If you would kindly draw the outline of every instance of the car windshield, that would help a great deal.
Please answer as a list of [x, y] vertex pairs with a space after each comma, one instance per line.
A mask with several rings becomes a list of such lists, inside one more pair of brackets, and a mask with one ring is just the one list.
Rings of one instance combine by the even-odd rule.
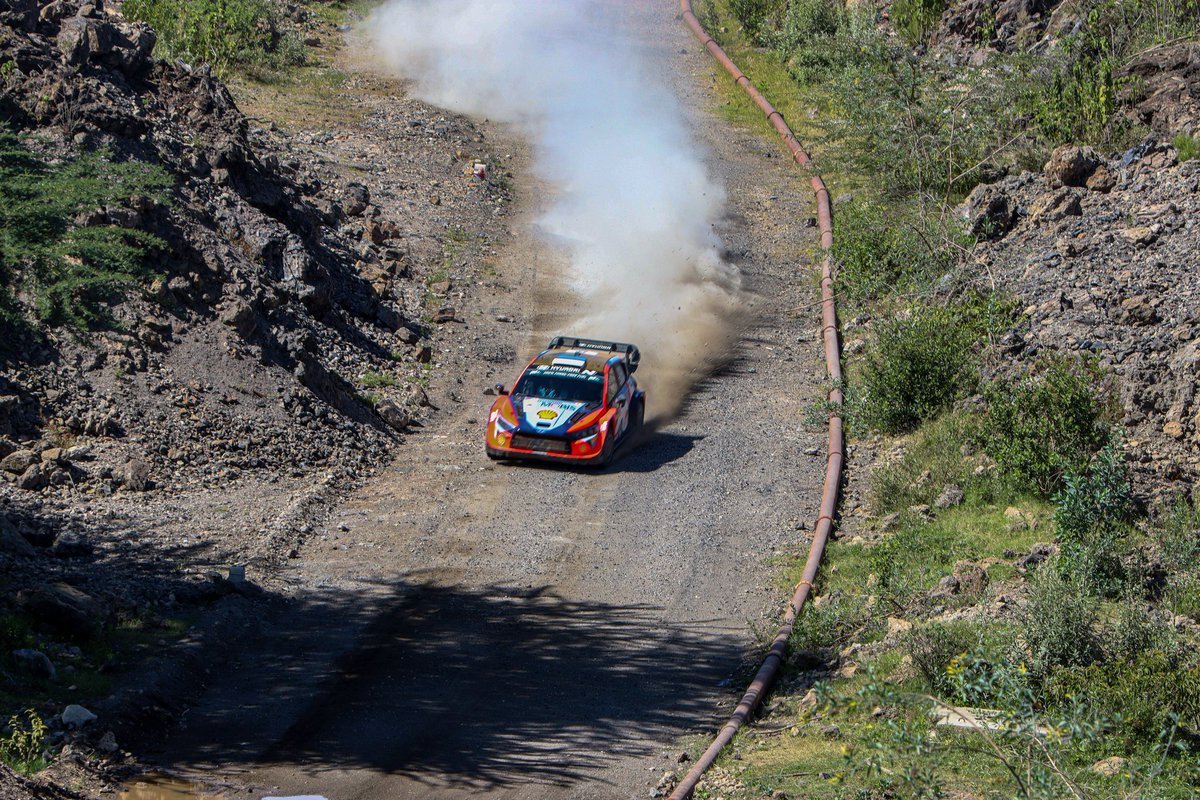
[[539, 374], [530, 372], [524, 375], [513, 390], [514, 394], [545, 399], [573, 402], [600, 403], [603, 395], [603, 380], [601, 376], [572, 376]]

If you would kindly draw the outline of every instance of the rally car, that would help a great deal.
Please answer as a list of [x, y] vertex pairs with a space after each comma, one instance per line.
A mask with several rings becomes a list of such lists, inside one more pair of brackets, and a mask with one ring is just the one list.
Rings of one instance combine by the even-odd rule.
[[561, 336], [552, 340], [546, 349], [530, 362], [510, 392], [501, 384], [487, 420], [486, 453], [492, 459], [533, 459], [599, 466], [609, 463], [617, 450], [644, 421], [645, 394], [639, 389], [633, 376], [641, 356], [637, 346], [617, 342]]

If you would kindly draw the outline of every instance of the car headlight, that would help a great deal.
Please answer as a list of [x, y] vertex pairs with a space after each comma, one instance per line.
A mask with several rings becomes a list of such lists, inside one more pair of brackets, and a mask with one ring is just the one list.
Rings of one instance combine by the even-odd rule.
[[576, 440], [584, 440], [594, 438], [599, 432], [599, 425], [593, 425], [574, 433], [573, 435]]
[[516, 430], [517, 426], [507, 420], [501, 415], [497, 413], [494, 418], [494, 422], [498, 431], [511, 433]]

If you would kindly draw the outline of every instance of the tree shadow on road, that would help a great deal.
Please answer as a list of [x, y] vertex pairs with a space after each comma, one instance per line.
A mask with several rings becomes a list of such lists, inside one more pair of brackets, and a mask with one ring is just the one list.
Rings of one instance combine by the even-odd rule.
[[566, 785], [596, 778], [607, 767], [624, 758], [646, 754], [650, 741], [669, 741], [684, 732], [709, 729], [715, 719], [714, 686], [738, 667], [746, 646], [741, 636], [714, 631], [712, 623], [666, 624], [655, 607], [578, 601], [542, 589], [495, 587], [473, 590], [437, 584], [390, 585], [387, 596], [373, 604], [358, 596], [330, 596], [281, 605], [263, 622], [264, 635], [227, 666], [225, 674], [164, 753], [164, 766], [230, 769], [243, 765], [284, 765], [303, 773], [324, 790], [324, 781], [345, 781], [345, 770], [367, 770], [353, 782], [384, 779], [472, 790], [519, 785]]

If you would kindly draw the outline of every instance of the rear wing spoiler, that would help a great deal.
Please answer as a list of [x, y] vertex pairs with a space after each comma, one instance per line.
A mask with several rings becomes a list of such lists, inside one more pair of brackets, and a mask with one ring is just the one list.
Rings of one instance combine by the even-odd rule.
[[640, 352], [637, 346], [631, 344], [595, 339], [589, 339], [567, 336], [555, 337], [548, 345], [548, 349], [559, 349], [570, 348], [616, 352], [623, 354], [631, 372], [635, 372], [640, 361]]

